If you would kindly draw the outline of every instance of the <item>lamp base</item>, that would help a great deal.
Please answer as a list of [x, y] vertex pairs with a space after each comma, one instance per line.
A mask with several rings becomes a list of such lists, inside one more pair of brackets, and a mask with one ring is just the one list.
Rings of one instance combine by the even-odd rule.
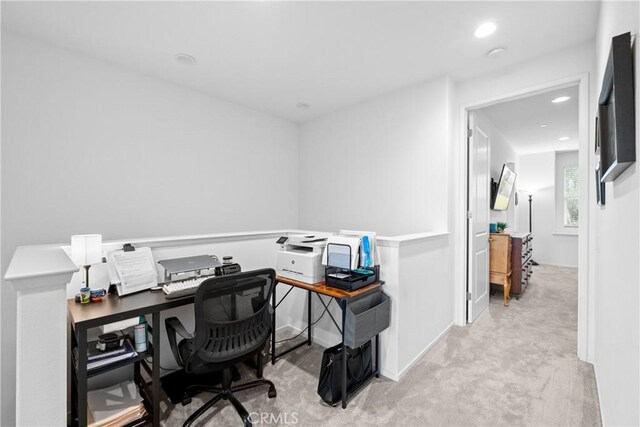
[[89, 286], [89, 270], [91, 267], [91, 265], [85, 265], [84, 268], [84, 286], [85, 288], [89, 288], [92, 286]]

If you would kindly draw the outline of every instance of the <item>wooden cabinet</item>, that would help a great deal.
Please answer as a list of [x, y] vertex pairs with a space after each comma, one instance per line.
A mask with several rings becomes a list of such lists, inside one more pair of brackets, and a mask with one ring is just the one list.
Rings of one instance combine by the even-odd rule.
[[491, 284], [495, 284], [503, 286], [504, 307], [509, 307], [508, 298], [512, 280], [512, 248], [511, 237], [509, 234], [497, 233], [491, 233], [489, 238], [490, 242], [490, 275], [489, 280]]
[[525, 289], [532, 274], [533, 258], [532, 259], [533, 248], [532, 243], [533, 237], [531, 233], [525, 232], [523, 233], [516, 233], [512, 234], [512, 244], [513, 248], [512, 253], [512, 276], [511, 293], [517, 300]]

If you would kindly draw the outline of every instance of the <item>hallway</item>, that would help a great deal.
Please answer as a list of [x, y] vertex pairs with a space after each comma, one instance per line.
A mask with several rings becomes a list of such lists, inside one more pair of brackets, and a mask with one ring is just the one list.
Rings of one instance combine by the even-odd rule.
[[[373, 382], [354, 399], [346, 410], [323, 406], [315, 392], [322, 351], [320, 346], [300, 350], [288, 355], [274, 366], [265, 365], [265, 377], [273, 381], [278, 391], [277, 399], [267, 399], [266, 390], [253, 390], [237, 394], [249, 412], [270, 415], [267, 424], [291, 424], [294, 418], [297, 425], [356, 425], [360, 426], [381, 425], [415, 426], [420, 425], [482, 425], [597, 426], [601, 424], [593, 367], [576, 358], [577, 286], [577, 269], [537, 266], [534, 271], [530, 285], [520, 301], [512, 300], [509, 309], [503, 308], [500, 292], [492, 296], [489, 308], [470, 327], [456, 327], [405, 375], [400, 384], [383, 378]], [[200, 424], [238, 425], [239, 419], [231, 406], [218, 404]], [[201, 400], [196, 397], [188, 407], [177, 405], [164, 423], [168, 426], [180, 425], [200, 404]], [[243, 368], [243, 382], [251, 379], [254, 375]]]
[[456, 328], [422, 361], [420, 369], [432, 384], [434, 394], [439, 396], [439, 405], [453, 405], [457, 410], [435, 415], [428, 420], [447, 425], [473, 424], [488, 425], [601, 425], [593, 366], [578, 360], [576, 355], [577, 335], [577, 269], [541, 265], [535, 268], [530, 284], [520, 300], [511, 299], [509, 309], [503, 308], [501, 291], [492, 296], [489, 308], [470, 328]]

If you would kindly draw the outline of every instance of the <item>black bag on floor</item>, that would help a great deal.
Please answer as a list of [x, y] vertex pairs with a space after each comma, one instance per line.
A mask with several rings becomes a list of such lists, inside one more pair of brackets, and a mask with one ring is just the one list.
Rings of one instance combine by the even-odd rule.
[[[323, 401], [333, 406], [341, 402], [342, 396], [341, 380], [342, 368], [342, 344], [337, 345], [326, 349], [323, 354], [318, 387], [317, 391]], [[347, 391], [349, 392], [356, 388], [372, 374], [371, 340], [359, 347], [352, 349], [347, 346]]]

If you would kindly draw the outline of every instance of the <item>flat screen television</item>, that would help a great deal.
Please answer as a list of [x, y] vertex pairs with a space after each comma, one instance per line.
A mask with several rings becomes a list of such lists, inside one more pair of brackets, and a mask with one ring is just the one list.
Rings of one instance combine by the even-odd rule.
[[491, 210], [507, 210], [512, 192], [514, 187], [516, 177], [516, 173], [509, 168], [505, 163], [502, 169], [501, 174], [492, 198]]
[[600, 168], [602, 181], [613, 181], [636, 160], [635, 146], [636, 142], [634, 94], [633, 62], [630, 32], [613, 37], [605, 72], [599, 100], [597, 134], [600, 146]]

